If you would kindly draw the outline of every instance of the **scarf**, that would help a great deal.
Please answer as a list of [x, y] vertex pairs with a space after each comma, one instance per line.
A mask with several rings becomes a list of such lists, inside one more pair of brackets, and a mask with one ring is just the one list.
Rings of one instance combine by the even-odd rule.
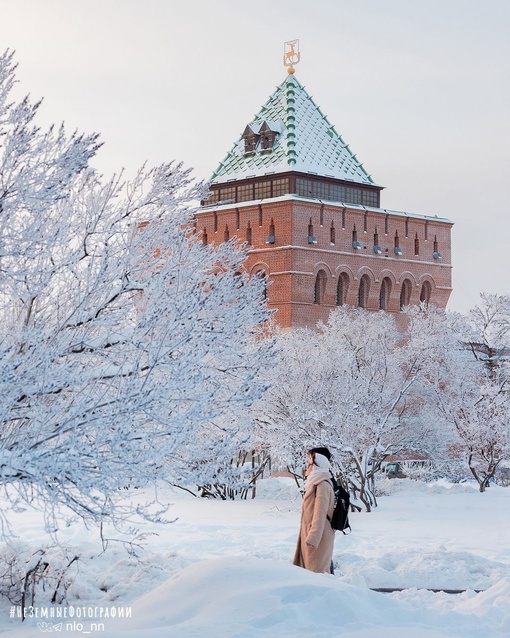
[[327, 469], [323, 469], [315, 466], [311, 473], [307, 478], [305, 484], [305, 492], [315, 486], [322, 481], [331, 479], [331, 472]]

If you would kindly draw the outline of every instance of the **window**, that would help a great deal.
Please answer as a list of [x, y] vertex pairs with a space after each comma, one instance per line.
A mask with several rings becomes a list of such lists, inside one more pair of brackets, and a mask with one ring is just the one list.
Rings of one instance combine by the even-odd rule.
[[368, 308], [368, 302], [370, 286], [370, 281], [369, 276], [365, 274], [361, 278], [358, 291], [358, 307], [363, 308]]
[[346, 187], [346, 201], [350, 203], [356, 204], [360, 204], [361, 202], [361, 193], [362, 193], [361, 189], [357, 188]]
[[362, 190], [362, 204], [368, 206], [374, 207], [378, 207], [379, 205], [378, 193], [376, 191]]
[[206, 228], [204, 228], [202, 236], [202, 241], [203, 245], [207, 245], [208, 243], [208, 239], [207, 232]]
[[224, 237], [224, 242], [228, 242], [230, 237], [229, 235], [229, 231], [228, 224], [225, 226]]
[[252, 200], [254, 199], [253, 190], [253, 184], [244, 184], [246, 185], [241, 185], [237, 187], [237, 201], [239, 202]]
[[349, 284], [349, 276], [344, 272], [339, 275], [337, 286], [336, 305], [343, 305], [346, 303], [347, 295]]
[[208, 198], [204, 201], [204, 205], [210, 205], [215, 203], [219, 201], [219, 190], [212, 190]]
[[236, 197], [236, 188], [234, 187], [230, 187], [226, 188], [221, 188], [220, 191], [220, 200], [224, 202], [229, 201], [234, 202]]
[[419, 242], [418, 233], [416, 233], [415, 236], [414, 244], [414, 248], [415, 256], [419, 255]]
[[267, 238], [266, 239], [266, 244], [274, 244], [275, 242], [275, 227], [274, 223], [273, 218], [271, 218], [271, 222], [269, 228], [269, 234]]
[[214, 213], [214, 232], [217, 232], [218, 230], [218, 216], [216, 210]]
[[251, 230], [250, 222], [248, 222], [248, 224], [246, 232], [246, 242], [250, 245], [252, 245], [252, 228]]
[[403, 310], [405, 306], [410, 306], [411, 292], [412, 287], [409, 279], [405, 279], [402, 283], [401, 291], [400, 296], [400, 310]]
[[234, 274], [234, 276], [235, 284], [236, 288], [243, 287], [244, 285], [244, 281], [242, 272], [238, 271], [237, 270]]
[[380, 290], [379, 301], [379, 305], [380, 309], [384, 310], [388, 310], [392, 285], [391, 280], [386, 276], [382, 281]]
[[361, 250], [362, 246], [362, 245], [358, 240], [356, 225], [354, 225], [352, 233], [352, 247], [356, 250]]
[[314, 229], [312, 221], [310, 217], [308, 228], [308, 244], [317, 244], [317, 239], [314, 234]]
[[271, 198], [271, 181], [265, 181], [263, 182], [259, 182], [254, 184], [254, 198], [258, 199]]
[[316, 277], [314, 288], [314, 304], [321, 304], [323, 303], [327, 279], [326, 274], [324, 270], [319, 270]]
[[271, 150], [273, 145], [275, 136], [271, 133], [273, 132], [267, 132], [269, 133], [263, 135], [261, 138], [261, 150]]
[[378, 192], [357, 187], [346, 186], [329, 182], [310, 179], [296, 178], [296, 194], [305, 197], [323, 200], [346, 202], [356, 204], [362, 204], [377, 207], [379, 203], [378, 198]]
[[265, 271], [261, 270], [260, 270], [256, 272], [254, 276], [258, 278], [264, 282], [262, 297], [264, 301], [267, 301], [268, 297], [267, 288], [267, 280]]
[[335, 230], [334, 223], [332, 220], [330, 230], [330, 244], [334, 245], [335, 243]]
[[289, 181], [286, 177], [285, 179], [277, 179], [273, 180], [272, 185], [272, 197], [277, 197], [286, 194], [288, 194], [289, 190]]
[[396, 231], [394, 241], [394, 253], [398, 256], [402, 255], [402, 249], [400, 246], [400, 242], [399, 238], [398, 231]]
[[425, 281], [422, 286], [420, 294], [420, 302], [426, 305], [428, 305], [430, 302], [432, 287], [430, 282], [429, 281]]

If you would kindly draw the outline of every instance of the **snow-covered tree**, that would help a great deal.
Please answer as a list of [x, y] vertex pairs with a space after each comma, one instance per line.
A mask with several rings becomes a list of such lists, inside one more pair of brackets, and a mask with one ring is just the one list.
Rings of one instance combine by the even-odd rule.
[[477, 360], [483, 362], [496, 377], [502, 373], [507, 373], [507, 365], [510, 358], [510, 295], [501, 295], [481, 293], [479, 304], [472, 309], [468, 315], [469, 332], [466, 336], [466, 343]]
[[468, 315], [466, 322], [456, 327], [456, 332], [439, 365], [434, 385], [437, 401], [436, 406], [445, 422], [453, 426], [457, 435], [456, 440], [452, 442], [451, 453], [466, 460], [469, 470], [483, 493], [502, 462], [510, 460], [510, 438], [509, 434], [510, 410], [510, 391], [508, 369], [510, 350], [510, 297], [482, 294], [480, 302]]
[[348, 478], [351, 488], [369, 510], [375, 503], [374, 476], [382, 460], [391, 452], [396, 452], [409, 442], [409, 437], [403, 434], [401, 425], [404, 416], [412, 414], [417, 404], [408, 401], [409, 392], [428, 357], [423, 351], [417, 354], [409, 347], [410, 335], [399, 332], [392, 316], [387, 313], [376, 313], [344, 306], [332, 312], [327, 324], [319, 326], [317, 331], [297, 330], [282, 337], [282, 359], [272, 378], [272, 386], [258, 408], [257, 416], [261, 429], [268, 434], [275, 455], [290, 467], [299, 467], [307, 447], [327, 445], [333, 453], [341, 474]]
[[[130, 514], [117, 503], [120, 488], [161, 479], [204, 482], [214, 474], [214, 466], [243, 442], [244, 411], [265, 389], [255, 376], [271, 345], [259, 336], [259, 326], [268, 317], [262, 298], [262, 282], [239, 275], [246, 254], [232, 242], [206, 247], [192, 229], [193, 207], [204, 191], [181, 166], [172, 163], [140, 172], [127, 184], [119, 176], [105, 182], [88, 165], [98, 146], [97, 136], [67, 135], [63, 127], [42, 131], [34, 123], [38, 104], [12, 102], [9, 94], [15, 80], [12, 54], [6, 53], [0, 61], [0, 488], [14, 508], [38, 503], [47, 511], [50, 529], [57, 528], [56, 508], [62, 506], [89, 521], [121, 520]], [[150, 516], [150, 507], [139, 512]]]

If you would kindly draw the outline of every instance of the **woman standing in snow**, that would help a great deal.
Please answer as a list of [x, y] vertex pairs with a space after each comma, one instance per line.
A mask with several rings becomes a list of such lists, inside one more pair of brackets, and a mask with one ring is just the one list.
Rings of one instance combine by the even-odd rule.
[[305, 473], [306, 479], [301, 515], [300, 532], [294, 557], [293, 564], [318, 573], [330, 572], [335, 534], [328, 519], [332, 517], [334, 506], [334, 493], [331, 478], [331, 464], [326, 456], [313, 449], [307, 453], [308, 463]]

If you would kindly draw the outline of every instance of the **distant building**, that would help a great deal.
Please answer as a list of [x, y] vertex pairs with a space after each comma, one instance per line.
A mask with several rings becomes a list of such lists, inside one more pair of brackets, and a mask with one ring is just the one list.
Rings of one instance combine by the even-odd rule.
[[250, 247], [246, 267], [250, 273], [264, 272], [270, 282], [267, 293], [269, 307], [277, 309], [276, 320], [284, 328], [313, 326], [320, 320], [327, 321], [330, 310], [343, 304], [398, 313], [404, 306], [426, 302], [444, 309], [451, 293], [451, 222], [445, 219], [383, 209], [380, 200], [382, 187], [374, 181], [290, 69], [287, 77], [252, 120], [212, 176], [211, 194], [196, 216], [196, 228], [202, 235], [204, 243], [221, 242], [235, 236]]

